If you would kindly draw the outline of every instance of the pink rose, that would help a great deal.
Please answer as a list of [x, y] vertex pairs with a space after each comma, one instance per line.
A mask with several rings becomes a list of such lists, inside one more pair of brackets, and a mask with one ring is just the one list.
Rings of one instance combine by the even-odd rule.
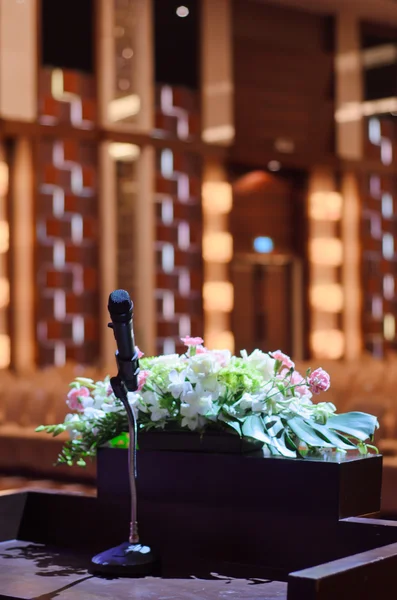
[[142, 358], [144, 355], [144, 354], [139, 348], [136, 344], [135, 346], [135, 350], [137, 351], [138, 355], [138, 359]]
[[138, 375], [138, 391], [142, 390], [150, 374], [150, 371], [148, 370], [141, 370]]
[[308, 382], [311, 390], [315, 395], [323, 391], [327, 391], [330, 386], [330, 377], [328, 373], [324, 370], [322, 368], [318, 368], [309, 375]]
[[88, 389], [84, 387], [76, 388], [70, 390], [67, 396], [67, 404], [71, 410], [74, 410], [82, 412], [85, 410], [81, 403], [80, 398], [89, 397], [90, 393]]
[[276, 360], [282, 362], [281, 369], [281, 370], [288, 369], [288, 370], [295, 367], [295, 364], [288, 355], [284, 354], [281, 350], [276, 350], [278, 351], [270, 352], [270, 355]]
[[306, 384], [305, 378], [297, 371], [292, 372], [291, 380], [291, 384], [296, 387], [294, 388], [295, 392], [301, 396], [307, 395], [310, 391], [309, 387]]
[[195, 337], [187, 336], [183, 338], [181, 338], [181, 340], [185, 346], [189, 347], [193, 346], [197, 346], [202, 345], [204, 341], [202, 338], [198, 337]]

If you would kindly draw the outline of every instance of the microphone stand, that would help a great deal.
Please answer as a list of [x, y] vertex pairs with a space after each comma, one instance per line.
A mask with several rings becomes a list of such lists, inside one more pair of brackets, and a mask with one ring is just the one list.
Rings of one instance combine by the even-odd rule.
[[128, 542], [125, 542], [118, 546], [105, 551], [93, 557], [91, 563], [91, 572], [95, 574], [131, 577], [137, 577], [151, 574], [154, 568], [155, 560], [151, 548], [140, 543], [138, 530], [136, 480], [137, 474], [136, 461], [137, 439], [137, 424], [135, 415], [128, 401], [128, 391], [136, 391], [138, 387], [138, 376], [139, 370], [138, 355], [136, 350], [134, 356], [130, 361], [121, 360], [117, 351], [116, 358], [118, 369], [118, 375], [110, 379], [111, 386], [116, 397], [122, 402], [127, 415], [129, 430], [129, 479], [131, 498], [130, 529]]

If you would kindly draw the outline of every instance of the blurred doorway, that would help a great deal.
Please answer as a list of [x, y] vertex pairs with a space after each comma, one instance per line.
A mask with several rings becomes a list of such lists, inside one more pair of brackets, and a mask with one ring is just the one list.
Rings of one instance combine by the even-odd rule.
[[231, 278], [234, 288], [234, 306], [232, 316], [232, 326], [236, 350], [244, 349], [251, 351], [257, 348], [267, 351], [280, 349], [300, 360], [305, 354], [304, 328], [305, 286], [306, 219], [305, 214], [305, 176], [301, 173], [272, 173], [260, 170], [255, 170], [238, 175], [233, 184], [233, 207], [230, 216], [230, 229], [233, 236], [234, 253], [231, 268]]
[[237, 257], [232, 266], [232, 281], [235, 289], [232, 323], [236, 350], [245, 349], [250, 352], [257, 348], [266, 351], [281, 349], [286, 353], [297, 359], [302, 358], [303, 352], [302, 321], [302, 268], [301, 261], [287, 256], [266, 256], [249, 255]]

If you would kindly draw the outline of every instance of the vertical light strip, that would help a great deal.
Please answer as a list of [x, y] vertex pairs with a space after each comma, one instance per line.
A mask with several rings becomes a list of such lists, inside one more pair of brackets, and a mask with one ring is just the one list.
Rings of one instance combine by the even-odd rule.
[[9, 173], [8, 166], [5, 160], [5, 155], [4, 148], [0, 145], [0, 368], [5, 368], [9, 366], [10, 362], [10, 339], [8, 329], [7, 309], [9, 304], [10, 296], [7, 261], [9, 246], [9, 229], [7, 205], [8, 187]]
[[13, 169], [11, 174], [13, 195], [11, 205], [13, 228], [13, 271], [12, 275], [13, 285], [13, 353], [15, 369], [20, 372], [29, 371], [35, 367], [35, 334], [34, 327], [35, 319], [34, 308], [35, 304], [34, 281], [34, 253], [33, 224], [34, 220], [33, 211], [33, 170], [32, 149], [28, 140], [20, 137], [16, 143]]
[[0, 113], [2, 118], [18, 120], [35, 121], [37, 114], [37, 43], [38, 39], [37, 32], [37, 0], [30, 0], [22, 2], [6, 0], [1, 2], [0, 23]]
[[203, 204], [203, 246], [204, 268], [204, 286], [203, 290], [204, 306], [204, 337], [206, 345], [210, 348], [220, 349], [226, 348], [234, 352], [234, 338], [230, 328], [230, 319], [233, 306], [233, 288], [229, 275], [229, 263], [232, 258], [233, 252], [232, 239], [228, 230], [228, 215], [232, 207], [232, 188], [227, 180], [227, 176], [222, 165], [215, 162], [205, 164], [202, 192]]
[[146, 355], [153, 355], [156, 351], [156, 318], [155, 287], [155, 225], [154, 202], [155, 161], [154, 148], [147, 147], [142, 150], [137, 169], [137, 183], [139, 192], [137, 196], [136, 215], [140, 215], [135, 221], [133, 234], [135, 243], [137, 294], [136, 300], [137, 314], [139, 310], [141, 327], [137, 333], [139, 337], [139, 344]]
[[[360, 19], [354, 11], [343, 10], [336, 16], [336, 42], [335, 65], [335, 102], [337, 111], [346, 110], [361, 103], [363, 99], [362, 67], [360, 29]], [[338, 120], [336, 127], [337, 153], [341, 158], [360, 160], [363, 155], [363, 139], [362, 116], [360, 113], [356, 118], [342, 122]]]
[[309, 301], [311, 310], [311, 321], [310, 344], [313, 357], [321, 359], [335, 359], [343, 357], [345, 344], [344, 335], [339, 322], [344, 306], [344, 297], [342, 284], [339, 273], [343, 263], [343, 247], [337, 233], [337, 224], [341, 221], [343, 200], [341, 195], [335, 191], [335, 183], [333, 174], [329, 171], [319, 169], [312, 172], [309, 185], [308, 212], [309, 227], [308, 254], [310, 269]]
[[114, 343], [107, 327], [108, 317], [107, 307], [109, 294], [117, 287], [117, 238], [116, 223], [117, 219], [116, 212], [116, 164], [110, 155], [108, 142], [104, 142], [100, 147], [99, 168], [99, 184], [98, 188], [99, 200], [99, 219], [101, 235], [101, 241], [99, 245], [100, 277], [101, 282], [100, 301], [100, 316], [101, 329], [100, 333], [101, 347], [101, 361], [104, 368], [114, 368]]
[[342, 180], [343, 210], [342, 228], [341, 232], [344, 251], [343, 270], [342, 276], [343, 280], [344, 296], [343, 324], [345, 336], [345, 359], [355, 359], [359, 357], [362, 351], [361, 310], [362, 306], [360, 268], [360, 203], [358, 186], [355, 175], [351, 173], [345, 173]]
[[112, 0], [99, 0], [99, 48], [98, 53], [100, 68], [98, 73], [100, 94], [100, 123], [113, 129], [150, 131], [153, 127], [154, 115], [153, 37], [152, 28], [152, 0], [126, 0], [122, 3]]
[[234, 88], [233, 81], [233, 45], [231, 18], [232, 4], [231, 0], [202, 0], [202, 30], [201, 46], [202, 52], [201, 56], [202, 68], [202, 120], [203, 126], [202, 137], [205, 142], [227, 145], [233, 143], [235, 133], [234, 124], [233, 101]]

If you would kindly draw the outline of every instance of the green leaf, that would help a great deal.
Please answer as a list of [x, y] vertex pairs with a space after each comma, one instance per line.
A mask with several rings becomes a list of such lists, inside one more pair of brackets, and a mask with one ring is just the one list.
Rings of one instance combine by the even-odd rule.
[[226, 415], [224, 414], [226, 413], [220, 412], [218, 416], [218, 420], [222, 421], [224, 423], [235, 430], [239, 435], [240, 437], [242, 436], [240, 423], [237, 421]]
[[297, 453], [287, 447], [286, 442], [285, 435], [285, 431], [282, 436], [279, 438], [275, 438], [275, 436], [272, 440], [272, 444], [275, 446], [282, 456], [290, 458], [295, 458], [297, 457]]
[[38, 427], [35, 430], [35, 432], [39, 432], [46, 431], [47, 429], [47, 427], [42, 425]]
[[301, 417], [295, 417], [288, 420], [288, 425], [295, 434], [299, 439], [307, 444], [312, 447], [327, 447], [332, 448], [335, 446], [331, 443], [326, 441], [315, 432], [311, 424], [306, 423]]
[[279, 416], [264, 416], [263, 419], [264, 425], [265, 423], [267, 433], [272, 437], [274, 437], [278, 435], [284, 428], [284, 426]]
[[362, 441], [364, 441], [373, 436], [375, 431], [379, 425], [376, 417], [366, 413], [356, 412], [343, 413], [345, 414], [332, 415], [328, 418], [327, 427], [336, 431], [343, 432]]
[[242, 432], [244, 436], [253, 438], [263, 442], [269, 445], [273, 444], [271, 439], [264, 430], [264, 425], [262, 420], [259, 415], [248, 415], [242, 425]]
[[311, 422], [309, 423], [306, 421], [319, 435], [332, 444], [337, 448], [345, 450], [351, 450], [356, 448], [356, 444], [344, 437], [339, 435], [333, 431], [329, 429], [327, 425], [322, 425], [318, 423]]

